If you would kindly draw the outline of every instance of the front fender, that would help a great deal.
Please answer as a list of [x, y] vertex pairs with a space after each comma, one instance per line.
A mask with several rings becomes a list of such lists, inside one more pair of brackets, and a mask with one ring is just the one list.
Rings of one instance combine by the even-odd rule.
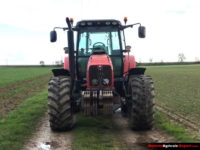
[[60, 76], [70, 76], [70, 74], [69, 70], [61, 69], [52, 69], [53, 74], [55, 77]]
[[143, 75], [145, 72], [146, 68], [133, 68], [129, 70], [128, 74], [129, 76], [132, 75]]

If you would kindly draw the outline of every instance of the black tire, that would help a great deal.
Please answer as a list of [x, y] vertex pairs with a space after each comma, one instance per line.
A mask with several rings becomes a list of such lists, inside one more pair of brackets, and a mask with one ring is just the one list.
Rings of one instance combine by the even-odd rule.
[[48, 93], [48, 110], [50, 125], [51, 129], [55, 131], [65, 130], [69, 130], [70, 129], [74, 126], [75, 120], [72, 110], [71, 106], [70, 97], [70, 77], [58, 76], [60, 77], [55, 77], [51, 78], [49, 82]]
[[133, 130], [148, 130], [152, 129], [153, 125], [154, 117], [154, 109], [153, 111], [154, 103], [154, 96], [155, 96], [154, 92], [154, 88], [152, 80], [152, 78], [148, 76], [142, 75], [138, 75], [134, 76], [130, 76], [128, 86], [128, 90], [131, 97], [129, 101], [130, 105], [129, 115], [129, 121], [130, 125]]

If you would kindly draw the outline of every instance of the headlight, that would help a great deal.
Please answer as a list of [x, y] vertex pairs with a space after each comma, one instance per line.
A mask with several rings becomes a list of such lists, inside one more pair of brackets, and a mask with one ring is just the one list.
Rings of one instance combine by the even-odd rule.
[[112, 25], [117, 25], [117, 22], [112, 22]]
[[91, 26], [92, 24], [92, 22], [87, 22], [87, 25]]
[[109, 25], [111, 24], [111, 22], [107, 22], [104, 24]]
[[96, 79], [92, 79], [91, 84], [93, 86], [97, 86], [98, 84], [98, 80]]
[[81, 26], [85, 26], [87, 24], [85, 22], [81, 22]]
[[103, 85], [109, 85], [110, 82], [109, 79], [105, 78], [104, 80], [103, 78]]

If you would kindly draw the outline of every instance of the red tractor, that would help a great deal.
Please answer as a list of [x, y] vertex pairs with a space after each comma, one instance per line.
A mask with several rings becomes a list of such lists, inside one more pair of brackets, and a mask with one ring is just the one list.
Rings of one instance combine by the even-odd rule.
[[[152, 128], [153, 124], [154, 89], [151, 77], [144, 75], [145, 68], [137, 68], [134, 56], [129, 55], [130, 50], [130, 46], [126, 46], [124, 30], [135, 25], [139, 25], [138, 34], [140, 38], [145, 38], [145, 27], [139, 23], [127, 25], [126, 24], [127, 18], [124, 19], [125, 25], [122, 25], [120, 21], [116, 20], [84, 20], [80, 21], [73, 27], [73, 19], [66, 18], [67, 27], [55, 27], [54, 30], [50, 32], [50, 41], [54, 43], [57, 39], [57, 34], [55, 29], [60, 29], [67, 30], [68, 40], [68, 47], [63, 48], [68, 55], [65, 60], [63, 69], [53, 69], [52, 71], [54, 75], [49, 82], [48, 95], [48, 109], [50, 120], [50, 126], [52, 130], [62, 130], [71, 129], [75, 123], [75, 113], [80, 109], [85, 115], [94, 116], [101, 114], [105, 115], [112, 115], [117, 110], [121, 110], [122, 115], [129, 117], [129, 120], [131, 128], [137, 130], [147, 130]], [[74, 32], [77, 33], [76, 49], [74, 45]]]

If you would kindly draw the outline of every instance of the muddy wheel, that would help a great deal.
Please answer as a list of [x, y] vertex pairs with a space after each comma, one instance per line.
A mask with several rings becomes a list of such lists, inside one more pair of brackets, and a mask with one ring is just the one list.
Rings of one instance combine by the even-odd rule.
[[71, 129], [74, 125], [74, 117], [71, 106], [70, 97], [70, 77], [65, 77], [61, 76], [63, 77], [55, 77], [51, 78], [49, 82], [48, 93], [48, 110], [50, 125], [51, 129], [55, 131], [62, 130], [67, 130]]
[[153, 127], [154, 113], [153, 109], [154, 103], [154, 90], [153, 83], [151, 77], [143, 75], [138, 75], [136, 76], [130, 76], [129, 81], [129, 93], [131, 97], [129, 101], [130, 105], [128, 106], [131, 106], [129, 112], [129, 122], [132, 129], [137, 130], [148, 130], [152, 128]]

